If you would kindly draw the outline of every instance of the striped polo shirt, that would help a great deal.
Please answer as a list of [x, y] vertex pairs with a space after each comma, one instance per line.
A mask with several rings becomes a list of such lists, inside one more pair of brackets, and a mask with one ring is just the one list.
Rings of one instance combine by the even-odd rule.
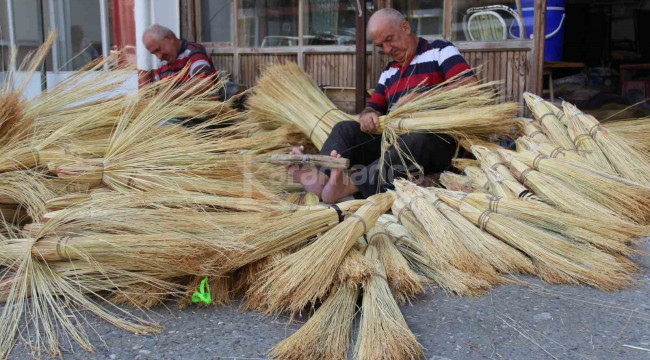
[[197, 43], [181, 39], [181, 46], [176, 60], [172, 62], [162, 61], [159, 68], [156, 71], [154, 79], [156, 81], [167, 79], [169, 80], [173, 77], [182, 72], [186, 65], [189, 69], [182, 78], [172, 78], [175, 82], [182, 83], [194, 77], [207, 77], [216, 74], [216, 70], [211, 59], [206, 50], [203, 46]]
[[[395, 61], [389, 62], [380, 77], [377, 87], [369, 102], [368, 106], [384, 115], [395, 106], [400, 97], [410, 92], [418, 86], [425, 89], [443, 82], [471, 68], [451, 41], [437, 40], [428, 41], [420, 37], [416, 53], [405, 68]], [[469, 71], [466, 76], [474, 76]]]

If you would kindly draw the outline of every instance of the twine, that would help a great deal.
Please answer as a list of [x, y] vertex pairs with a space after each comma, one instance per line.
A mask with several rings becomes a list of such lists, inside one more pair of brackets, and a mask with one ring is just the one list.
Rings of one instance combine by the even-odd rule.
[[309, 135], [309, 139], [311, 140], [313, 133], [318, 125], [324, 118], [327, 114], [331, 112], [331, 111], [338, 110], [337, 108], [331, 108], [322, 115], [321, 116], [315, 124], [311, 131]]
[[578, 148], [579, 148], [580, 141], [581, 142], [588, 139], [594, 140], [593, 139], [590, 134], [581, 134], [576, 136], [573, 142], [575, 147]]
[[410, 211], [412, 210], [406, 207], [404, 207], [398, 211], [397, 217], [399, 222], [401, 222], [401, 215], [403, 211]]
[[539, 170], [539, 164], [541, 161], [542, 160], [547, 158], [546, 156], [542, 154], [538, 154], [533, 161], [533, 167], [534, 169]]
[[366, 234], [368, 230], [367, 227], [367, 225], [365, 219], [361, 216], [355, 213], [348, 213], [350, 217], [354, 217], [359, 219], [363, 225], [364, 227], [364, 234]]
[[556, 115], [552, 112], [547, 112], [549, 113], [546, 113], [540, 117], [539, 122], [541, 123], [545, 117], [551, 115], [555, 116]]
[[488, 208], [490, 211], [499, 213], [498, 212], [498, 206], [501, 199], [501, 197], [497, 196], [491, 196], [489, 201]]
[[494, 164], [490, 167], [491, 170], [496, 171], [497, 171], [497, 168], [499, 165], [506, 166], [506, 164], [502, 162], [498, 162]]
[[[64, 260], [73, 260], [69, 257], [67, 249], [67, 243], [70, 238], [72, 238], [72, 236], [68, 236], [61, 238], [57, 241], [56, 248], [56, 252], [59, 257], [60, 258]], [[65, 254], [66, 252], [65, 257], [61, 252], [61, 242], [65, 241], [64, 248]]]
[[105, 163], [103, 161], [102, 163], [102, 167], [101, 178], [101, 182], [105, 181], [104, 180], [105, 167]]
[[521, 172], [519, 181], [525, 186], [527, 185], [527, 177], [530, 172], [534, 170], [535, 169], [529, 168], [528, 168]]
[[530, 138], [534, 138], [535, 135], [539, 134], [544, 135], [541, 130], [536, 130], [532, 132], [528, 135]]
[[418, 195], [416, 196], [411, 198], [409, 202], [407, 207], [410, 209], [412, 209], [412, 205], [413, 201], [419, 198], [425, 199], [426, 200], [424, 196], [422, 195]]
[[564, 157], [564, 152], [562, 151], [563, 149], [559, 147], [555, 148], [554, 149], [550, 154], [550, 157], [553, 158], [557, 158], [558, 155], [563, 155]]
[[600, 124], [596, 124], [588, 131], [590, 135], [592, 138], [595, 137], [596, 132], [602, 130], [602, 128]]
[[483, 231], [485, 231], [485, 227], [486, 227], [490, 219], [489, 216], [490, 212], [489, 210], [485, 210], [479, 217], [478, 221], [480, 229]]

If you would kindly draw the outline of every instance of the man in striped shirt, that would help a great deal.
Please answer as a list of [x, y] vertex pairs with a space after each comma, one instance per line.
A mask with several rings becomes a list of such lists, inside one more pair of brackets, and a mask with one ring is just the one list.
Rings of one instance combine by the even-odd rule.
[[[386, 67], [382, 73], [375, 91], [368, 104], [361, 114], [359, 122], [349, 121], [338, 123], [322, 147], [321, 154], [349, 158], [353, 166], [347, 174], [338, 168], [319, 172], [294, 168], [289, 169], [295, 180], [303, 184], [306, 190], [318, 194], [325, 203], [334, 203], [344, 197], [351, 195], [364, 198], [387, 189], [394, 178], [420, 174], [420, 175], [438, 173], [448, 168], [456, 150], [456, 142], [449, 136], [427, 133], [412, 133], [401, 136], [399, 140], [400, 150], [409, 156], [401, 156], [399, 151], [393, 147], [387, 151], [384, 161], [384, 174], [380, 174], [381, 135], [373, 135], [379, 125], [379, 116], [387, 113], [399, 103], [405, 102], [417, 95], [416, 91], [430, 88], [458, 75], [464, 77], [453, 86], [477, 80], [457, 48], [447, 41], [441, 40], [428, 41], [416, 36], [411, 29], [410, 24], [401, 13], [393, 9], [380, 9], [368, 21], [368, 33], [378, 47], [393, 60]], [[300, 153], [297, 148], [291, 153]]]
[[[216, 79], [217, 73], [210, 57], [202, 45], [182, 39], [177, 38], [173, 31], [161, 25], [154, 24], [146, 30], [143, 36], [143, 41], [147, 50], [161, 61], [160, 66], [155, 72], [154, 81], [174, 81], [179, 89], [189, 91], [199, 94], [210, 88], [211, 82], [205, 82], [202, 86], [194, 88], [202, 79], [211, 78]], [[183, 71], [187, 65], [190, 68], [184, 74]]]

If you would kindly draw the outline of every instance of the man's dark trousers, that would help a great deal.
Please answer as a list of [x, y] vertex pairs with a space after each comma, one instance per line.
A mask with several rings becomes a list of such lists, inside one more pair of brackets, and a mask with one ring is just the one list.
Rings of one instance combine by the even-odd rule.
[[[350, 159], [351, 168], [350, 177], [357, 186], [361, 195], [365, 198], [390, 188], [390, 182], [396, 178], [407, 178], [407, 170], [412, 176], [425, 175], [442, 172], [448, 168], [457, 148], [455, 140], [450, 136], [431, 133], [415, 132], [399, 136], [399, 151], [393, 146], [385, 153], [383, 172], [384, 176], [380, 178], [381, 135], [373, 135], [362, 132], [360, 128], [360, 123], [355, 121], [345, 121], [336, 124], [321, 150], [319, 154], [328, 155], [335, 149], [342, 157]], [[421, 168], [416, 167], [411, 160], [415, 161]], [[400, 151], [408, 156], [400, 157]]]

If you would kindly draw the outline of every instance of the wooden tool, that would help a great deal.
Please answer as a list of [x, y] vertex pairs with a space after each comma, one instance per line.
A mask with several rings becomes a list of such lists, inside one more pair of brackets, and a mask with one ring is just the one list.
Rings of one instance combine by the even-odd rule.
[[325, 155], [314, 155], [310, 154], [298, 155], [288, 154], [290, 155], [273, 155], [265, 159], [258, 160], [261, 162], [267, 162], [272, 164], [289, 166], [292, 165], [301, 165], [307, 167], [323, 167], [337, 169], [347, 169], [350, 165], [350, 160], [345, 158], [337, 158]]

